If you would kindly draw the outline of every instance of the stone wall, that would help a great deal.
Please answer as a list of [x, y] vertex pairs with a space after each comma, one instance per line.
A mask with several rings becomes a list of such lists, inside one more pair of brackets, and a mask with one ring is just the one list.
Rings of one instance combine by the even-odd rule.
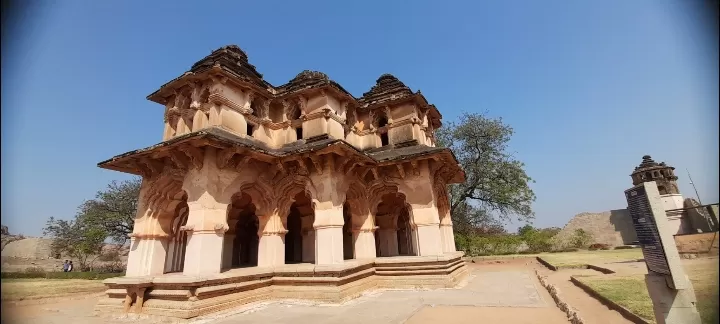
[[719, 243], [718, 236], [718, 232], [711, 233], [705, 233], [682, 235], [678, 235], [674, 236], [675, 243], [680, 254], [689, 254], [712, 255], [718, 255], [718, 249]]
[[637, 240], [630, 215], [626, 209], [620, 209], [597, 213], [582, 213], [573, 217], [555, 237], [556, 242], [567, 242], [574, 236], [576, 229], [582, 229], [591, 235], [592, 239], [590, 243], [601, 243], [613, 246], [617, 246], [629, 244]]

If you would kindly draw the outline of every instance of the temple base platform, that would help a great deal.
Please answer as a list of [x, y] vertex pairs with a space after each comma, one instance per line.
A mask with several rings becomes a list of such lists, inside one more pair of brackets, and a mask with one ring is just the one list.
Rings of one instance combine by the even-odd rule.
[[232, 308], [259, 301], [288, 299], [305, 300], [328, 303], [340, 303], [358, 297], [364, 292], [379, 289], [434, 289], [456, 287], [468, 274], [468, 268], [462, 258], [463, 252], [455, 252], [437, 256], [407, 256], [387, 257], [365, 260], [346, 260], [343, 264], [331, 265], [298, 264], [284, 265], [272, 268], [257, 267], [230, 269], [216, 275], [203, 277], [186, 276], [181, 273], [173, 273], [150, 277], [123, 277], [104, 280], [108, 289], [105, 296], [100, 299], [96, 307], [97, 311], [119, 313], [128, 312], [187, 319]]

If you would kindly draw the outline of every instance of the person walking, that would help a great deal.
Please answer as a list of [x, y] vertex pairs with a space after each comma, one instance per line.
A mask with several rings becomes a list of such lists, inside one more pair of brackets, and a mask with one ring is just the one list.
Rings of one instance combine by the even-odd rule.
[[72, 261], [69, 261], [68, 268], [67, 272], [71, 272], [73, 269], [73, 265]]
[[67, 260], [65, 260], [63, 266], [63, 272], [68, 272], [69, 261]]

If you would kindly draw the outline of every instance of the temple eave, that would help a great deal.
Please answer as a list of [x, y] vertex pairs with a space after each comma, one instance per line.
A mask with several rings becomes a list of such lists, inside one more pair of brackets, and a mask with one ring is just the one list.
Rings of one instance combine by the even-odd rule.
[[[212, 67], [197, 71], [188, 71], [164, 84], [158, 89], [146, 97], [146, 99], [160, 104], [164, 104], [164, 98], [172, 94], [172, 91], [186, 84], [195, 80], [201, 80], [209, 75], [215, 75], [227, 78], [227, 81], [241, 88], [254, 90], [266, 97], [266, 99], [272, 97], [273, 95], [268, 88], [263, 87], [245, 78], [222, 66], [214, 66]], [[266, 87], [272, 88], [271, 84], [265, 84]]]

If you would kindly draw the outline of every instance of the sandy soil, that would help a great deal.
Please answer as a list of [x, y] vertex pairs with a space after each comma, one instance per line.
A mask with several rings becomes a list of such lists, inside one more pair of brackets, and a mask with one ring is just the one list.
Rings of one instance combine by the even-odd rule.
[[[552, 324], [568, 322], [564, 314], [554, 304], [548, 293], [539, 283], [534, 275], [534, 268], [543, 267], [531, 259], [515, 259], [506, 261], [488, 261], [469, 263], [474, 275], [465, 288], [454, 290], [424, 291], [390, 291], [374, 293], [348, 304], [328, 307], [287, 303], [267, 303], [251, 311], [238, 311], [221, 316], [210, 316], [189, 321], [197, 323], [286, 323], [291, 321], [297, 323], [336, 323], [341, 319], [345, 324], [370, 322], [374, 324], [391, 323], [435, 323], [441, 320], [445, 323], [477, 323], [479, 318], [488, 323], [518, 324], [523, 323]], [[93, 310], [98, 294], [65, 299], [57, 298], [15, 303], [4, 303], [2, 309], [3, 323], [53, 324], [58, 323], [124, 323], [137, 322], [146, 323], [173, 322], [180, 323], [185, 321], [172, 320], [164, 321], [141, 315], [99, 317]]]

